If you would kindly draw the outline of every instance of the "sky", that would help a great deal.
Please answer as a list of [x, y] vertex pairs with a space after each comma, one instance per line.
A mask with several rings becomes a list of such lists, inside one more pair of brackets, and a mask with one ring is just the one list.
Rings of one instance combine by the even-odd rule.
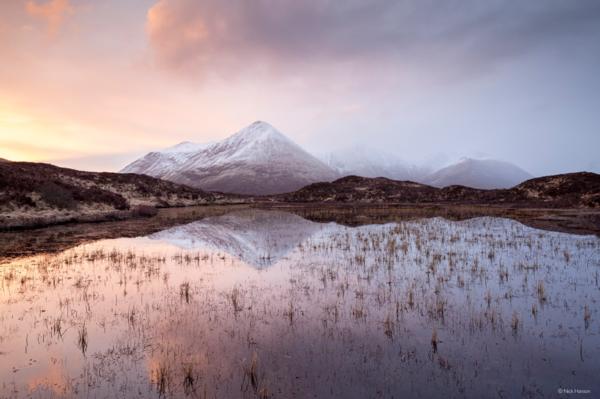
[[495, 1], [367, 0], [1, 0], [0, 5], [0, 157], [17, 161], [41, 161], [87, 170], [117, 171], [143, 153], [185, 141], [205, 142], [222, 139], [256, 120], [265, 120], [308, 150], [319, 154], [351, 145], [385, 149], [412, 163], [439, 165], [464, 157], [491, 158], [512, 162], [535, 175], [587, 170], [600, 173], [600, 3], [596, 0]]

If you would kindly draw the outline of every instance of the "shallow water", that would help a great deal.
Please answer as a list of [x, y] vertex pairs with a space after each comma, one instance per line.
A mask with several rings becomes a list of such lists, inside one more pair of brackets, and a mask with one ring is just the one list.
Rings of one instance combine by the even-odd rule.
[[141, 237], [101, 240], [61, 252], [9, 260], [0, 266], [0, 397], [108, 397], [286, 398], [453, 397], [556, 397], [559, 389], [581, 389], [593, 397], [600, 392], [600, 324], [598, 320], [600, 238], [536, 230], [507, 219], [479, 218], [455, 223], [439, 218], [349, 228], [335, 223], [315, 223], [292, 214], [276, 211], [245, 210], [208, 218]]

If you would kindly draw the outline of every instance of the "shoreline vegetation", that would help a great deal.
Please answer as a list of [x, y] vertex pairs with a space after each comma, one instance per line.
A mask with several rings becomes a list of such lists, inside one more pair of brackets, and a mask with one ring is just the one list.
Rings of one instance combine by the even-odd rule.
[[[185, 214], [184, 219], [194, 214], [210, 214], [232, 206], [242, 206], [288, 210], [310, 220], [355, 223], [391, 220], [395, 217], [441, 217], [462, 219], [470, 217], [491, 216], [511, 218], [538, 228], [588, 234], [600, 234], [600, 175], [584, 172], [542, 177], [528, 180], [510, 189], [484, 190], [460, 186], [450, 186], [441, 189], [408, 181], [397, 181], [384, 178], [368, 178], [349, 176], [330, 182], [312, 184], [292, 193], [264, 196], [253, 196], [208, 192], [144, 175], [86, 172], [39, 163], [0, 161], [0, 231], [33, 229], [56, 225], [84, 223], [109, 223], [139, 219], [151, 219], [148, 225], [164, 224], [165, 220], [160, 214]], [[191, 211], [166, 212], [161, 209], [177, 209], [191, 207]], [[203, 207], [212, 209], [197, 211]]]
[[145, 236], [165, 229], [210, 217], [220, 216], [228, 213], [246, 209], [256, 209], [282, 211], [294, 214], [312, 222], [325, 223], [333, 222], [352, 227], [367, 225], [382, 224], [438, 217], [454, 221], [461, 221], [479, 217], [495, 217], [515, 220], [527, 226], [542, 230], [584, 235], [592, 234], [600, 237], [600, 210], [580, 209], [542, 209], [512, 208], [496, 206], [448, 205], [410, 205], [326, 204], [304, 204], [256, 203], [252, 204], [220, 204], [187, 207], [158, 209], [156, 216], [124, 220], [89, 223], [66, 223], [29, 229], [30, 234], [23, 234], [23, 229], [17, 229], [0, 231], [0, 261], [26, 255], [59, 252], [77, 245], [102, 239]]

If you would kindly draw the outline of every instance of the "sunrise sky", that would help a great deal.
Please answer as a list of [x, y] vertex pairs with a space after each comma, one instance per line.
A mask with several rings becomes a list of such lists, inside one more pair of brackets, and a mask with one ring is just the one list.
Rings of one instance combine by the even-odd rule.
[[533, 1], [251, 0], [0, 0], [0, 157], [15, 160], [42, 161], [89, 170], [117, 170], [143, 153], [185, 140], [201, 142], [223, 138], [258, 119], [268, 121], [303, 146], [316, 152], [354, 143], [386, 148], [411, 162], [446, 162], [464, 156], [495, 158], [510, 161], [537, 175], [581, 170], [600, 171], [600, 2], [596, 0]]

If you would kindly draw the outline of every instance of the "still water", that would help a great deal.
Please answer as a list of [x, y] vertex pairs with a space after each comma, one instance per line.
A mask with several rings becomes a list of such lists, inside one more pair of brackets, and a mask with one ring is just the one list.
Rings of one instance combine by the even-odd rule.
[[599, 303], [600, 239], [594, 236], [581, 236], [537, 230], [508, 219], [477, 218], [459, 222], [436, 218], [354, 227], [333, 223], [317, 223], [281, 211], [245, 210], [209, 217], [138, 238], [118, 238], [77, 245], [62, 252], [7, 259], [0, 263], [0, 398], [248, 398], [557, 397], [560, 389], [580, 389], [586, 397], [600, 396], [600, 342]]

